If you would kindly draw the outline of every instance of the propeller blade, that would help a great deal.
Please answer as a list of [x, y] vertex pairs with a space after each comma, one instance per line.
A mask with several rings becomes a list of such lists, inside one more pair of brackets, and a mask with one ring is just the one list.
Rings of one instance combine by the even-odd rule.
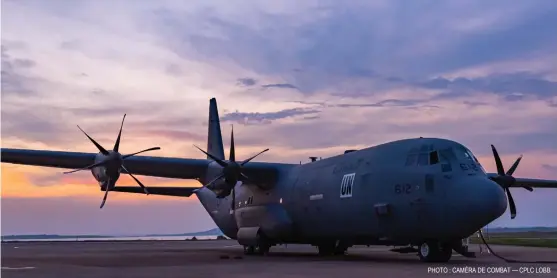
[[124, 114], [123, 119], [121, 125], [121, 126], [117, 139], [113, 148], [114, 153], [115, 152], [118, 152], [119, 148], [120, 141], [123, 127], [124, 122], [126, 115], [127, 114]]
[[79, 126], [77, 126], [87, 137], [97, 148], [103, 155], [109, 155], [109, 152], [105, 149], [92, 138], [84, 131]]
[[247, 180], [249, 180], [249, 177], [243, 173], [241, 173], [241, 176]]
[[224, 177], [225, 175], [223, 174], [225, 173], [221, 174], [215, 178], [205, 185], [203, 186], [208, 188], [211, 189], [211, 185], [218, 180]]
[[523, 186], [523, 188], [531, 192], [533, 192], [533, 188], [528, 186]]
[[122, 159], [125, 159], [131, 157], [140, 153], [141, 153], [154, 150], [159, 150], [162, 148], [158, 147], [154, 147], [152, 148], [146, 149], [141, 151], [130, 154], [129, 154], [122, 156]]
[[230, 148], [229, 159], [230, 161], [235, 162], [235, 148], [234, 139], [233, 126], [232, 124], [231, 139], [231, 143]]
[[263, 153], [269, 150], [270, 149], [266, 149], [257, 154], [247, 159], [240, 163], [241, 166], [245, 165], [247, 163]]
[[106, 202], [108, 193], [111, 187], [111, 182], [110, 177], [107, 182], [107, 185], [105, 193], [103, 199], [101, 203], [100, 208], [101, 209], [103, 208]]
[[123, 165], [121, 166], [123, 170], [133, 178], [140, 186], [148, 196], [149, 193], [146, 187], [133, 175], [132, 176], [131, 172]]
[[509, 189], [510, 188], [505, 188], [505, 192], [506, 191], [509, 203], [509, 206], [511, 215], [511, 219], [514, 219], [516, 216], [516, 207], [511, 193]]
[[231, 210], [233, 214], [235, 210], [235, 187], [236, 186], [232, 187], [232, 191], [231, 192], [232, 195]]
[[206, 152], [200, 148], [195, 145], [193, 146], [195, 147], [205, 154], [211, 158], [221, 166], [224, 167], [228, 166], [229, 165], [225, 162]]
[[506, 175], [512, 176], [512, 175], [515, 171], [521, 160], [523, 156], [521, 155], [520, 154], [519, 158], [518, 158], [507, 172]]
[[63, 174], [68, 174], [84, 170], [89, 170], [96, 167], [101, 166], [102, 166], [108, 162], [108, 160], [104, 160], [104, 161], [99, 162], [88, 166], [83, 168], [78, 169], [66, 172], [63, 172]]
[[492, 150], [495, 160], [498, 174], [502, 176], [506, 175], [499, 155], [494, 145], [491, 145]]

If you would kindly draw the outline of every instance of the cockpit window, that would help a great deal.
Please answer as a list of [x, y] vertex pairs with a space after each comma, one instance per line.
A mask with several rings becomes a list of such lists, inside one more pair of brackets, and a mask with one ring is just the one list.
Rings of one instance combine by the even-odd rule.
[[418, 165], [422, 166], [429, 165], [429, 154], [427, 153], [420, 153], [418, 156]]
[[457, 161], [456, 156], [451, 148], [447, 149], [444, 149], [439, 151], [440, 160], [443, 162], [455, 161], [456, 159]]
[[438, 152], [436, 151], [432, 151], [434, 152], [430, 152], [429, 157], [429, 161], [431, 165], [439, 163], [439, 159]]
[[408, 166], [417, 166], [415, 165], [421, 166], [434, 165], [444, 161], [446, 162], [450, 160], [456, 160], [456, 159], [451, 149], [444, 150], [445, 154], [441, 153], [442, 151], [436, 151], [433, 145], [423, 145], [419, 148], [415, 147], [410, 150], [407, 156], [405, 165]]
[[459, 147], [455, 148], [457, 159], [462, 160], [467, 160], [474, 161], [473, 155], [472, 155], [470, 151], [463, 147]]
[[416, 164], [417, 158], [417, 154], [410, 154], [407, 156], [406, 165], [407, 166], [411, 166]]

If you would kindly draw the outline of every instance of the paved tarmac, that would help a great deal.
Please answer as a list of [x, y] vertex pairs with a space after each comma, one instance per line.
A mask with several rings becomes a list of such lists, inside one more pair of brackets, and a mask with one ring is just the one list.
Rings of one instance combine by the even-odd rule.
[[[242, 248], [235, 241], [227, 240], [218, 241], [145, 241], [123, 242], [34, 242], [2, 243], [2, 269], [1, 273], [3, 278], [30, 277], [52, 278], [65, 277], [77, 278], [86, 277], [102, 278], [181, 277], [224, 277], [228, 278], [241, 277], [340, 277], [344, 278], [363, 277], [407, 277], [468, 275], [468, 277], [489, 275], [511, 277], [522, 277], [526, 275], [532, 275], [544, 277], [557, 277], [557, 264], [546, 264], [506, 263], [487, 253], [479, 254], [477, 259], [468, 259], [456, 254], [447, 264], [428, 264], [420, 262], [416, 254], [400, 254], [387, 251], [390, 247], [350, 247], [348, 255], [341, 257], [318, 257], [316, 248], [306, 245], [274, 246], [268, 256], [244, 256]], [[557, 249], [501, 246], [492, 246], [501, 255], [514, 259], [531, 261], [536, 260], [557, 261]], [[472, 245], [472, 251], [477, 251], [477, 245]], [[477, 273], [455, 273], [465, 271]]]

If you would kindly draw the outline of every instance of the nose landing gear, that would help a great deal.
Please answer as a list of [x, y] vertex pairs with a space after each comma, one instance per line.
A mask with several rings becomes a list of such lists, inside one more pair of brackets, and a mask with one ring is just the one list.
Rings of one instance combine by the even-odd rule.
[[445, 262], [449, 261], [452, 255], [452, 248], [450, 244], [446, 244], [435, 241], [426, 241], [419, 246], [418, 251], [418, 255], [421, 261], [428, 262]]

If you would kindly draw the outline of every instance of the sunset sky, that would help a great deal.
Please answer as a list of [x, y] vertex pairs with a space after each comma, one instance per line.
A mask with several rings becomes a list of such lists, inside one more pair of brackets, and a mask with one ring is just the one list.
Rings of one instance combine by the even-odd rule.
[[[353, 148], [362, 148], [401, 138], [427, 136], [453, 139], [470, 147], [488, 171], [496, 171], [489, 144], [496, 145], [507, 169], [521, 153], [525, 156], [514, 176], [557, 180], [557, 1], [528, 1], [391, 1], [206, 1], [2, 1], [2, 136], [2, 147], [93, 152], [98, 151], [77, 128], [78, 124], [105, 147], [112, 149], [123, 113], [127, 115], [119, 151], [129, 153], [154, 146], [163, 148], [148, 155], [196, 158], [205, 158], [192, 144], [206, 145], [209, 97], [217, 97], [226, 151], [229, 146], [230, 124], [234, 123], [237, 157], [244, 158], [262, 149], [271, 148], [256, 161], [292, 162], [307, 161], [309, 156], [329, 157]], [[125, 234], [192, 232], [216, 227], [197, 199], [112, 193], [102, 211], [99, 207], [103, 194], [89, 171], [64, 176], [61, 169], [2, 164], [2, 233]], [[519, 214], [512, 222], [508, 212], [493, 224], [498, 226], [557, 225], [557, 189], [538, 189], [531, 193], [522, 189], [512, 189]], [[139, 177], [147, 185], [198, 186], [195, 181]], [[122, 176], [117, 185], [136, 185], [130, 178]]]

